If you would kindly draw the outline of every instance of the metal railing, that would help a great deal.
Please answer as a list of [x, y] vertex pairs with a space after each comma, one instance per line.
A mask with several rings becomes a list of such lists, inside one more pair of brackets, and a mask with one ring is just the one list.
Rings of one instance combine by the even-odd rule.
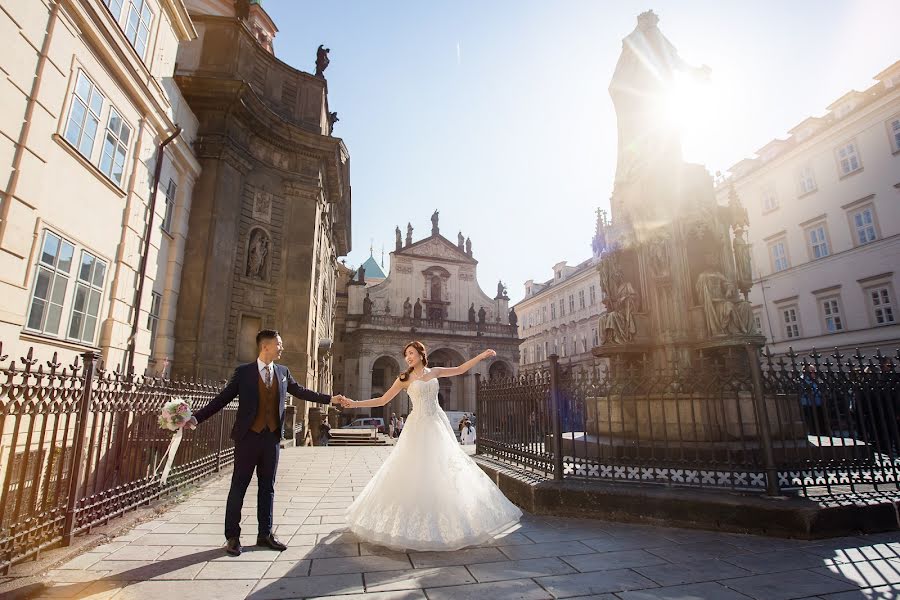
[[898, 492], [900, 481], [900, 353], [893, 357], [812, 353], [802, 358], [792, 352], [780, 359], [758, 354], [751, 347], [721, 353], [686, 368], [651, 369], [639, 362], [606, 364], [600, 361], [563, 368], [554, 354], [549, 367], [511, 377], [477, 381], [478, 432], [477, 452], [547, 477], [758, 491], [767, 493], [835, 496]]
[[77, 534], [221, 469], [233, 460], [233, 444], [228, 436], [236, 411], [228, 406], [195, 430], [186, 430], [165, 487], [154, 472], [173, 435], [156, 423], [163, 404], [176, 396], [186, 400], [195, 410], [210, 400], [219, 390], [219, 383], [128, 375], [104, 369], [93, 352], [86, 352], [66, 367], [59, 363], [56, 354], [44, 364], [34, 357], [33, 348], [17, 362], [4, 355], [0, 344], [0, 503], [0, 573], [7, 573], [12, 564], [37, 555], [43, 550], [60, 545], [68, 545]]

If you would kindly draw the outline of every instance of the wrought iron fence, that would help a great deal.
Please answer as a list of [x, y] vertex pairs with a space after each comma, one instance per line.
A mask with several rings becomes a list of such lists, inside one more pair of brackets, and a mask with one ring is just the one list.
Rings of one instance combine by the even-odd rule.
[[825, 495], [895, 492], [900, 488], [900, 353], [894, 357], [813, 353], [803, 358], [792, 352], [781, 358], [757, 355], [753, 349], [730, 350], [699, 360], [690, 368], [651, 369], [640, 363], [593, 363], [563, 367], [553, 355], [549, 368], [505, 378], [478, 379], [478, 452], [550, 477], [762, 491], [769, 494], [794, 493]]
[[233, 445], [228, 435], [236, 413], [232, 407], [221, 411], [194, 431], [186, 430], [166, 485], [162, 487], [155, 470], [171, 439], [171, 433], [161, 429], [156, 421], [163, 403], [177, 397], [185, 400], [195, 409], [207, 403], [220, 389], [214, 382], [134, 376], [104, 369], [92, 352], [87, 352], [66, 367], [59, 363], [56, 354], [44, 364], [34, 357], [33, 348], [17, 362], [4, 355], [0, 346], [0, 508], [0, 573], [7, 573], [11, 565], [56, 545], [69, 544], [73, 536], [216, 471], [233, 460]]

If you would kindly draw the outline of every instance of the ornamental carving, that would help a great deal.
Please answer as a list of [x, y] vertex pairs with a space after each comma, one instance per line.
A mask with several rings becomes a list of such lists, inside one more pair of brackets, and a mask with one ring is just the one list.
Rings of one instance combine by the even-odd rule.
[[252, 215], [253, 219], [268, 223], [272, 222], [271, 221], [273, 197], [271, 193], [265, 191], [257, 190], [254, 194]]
[[426, 257], [441, 258], [452, 260], [460, 260], [460, 253], [456, 250], [450, 248], [438, 241], [432, 240], [414, 248], [410, 248], [404, 252], [409, 255]]

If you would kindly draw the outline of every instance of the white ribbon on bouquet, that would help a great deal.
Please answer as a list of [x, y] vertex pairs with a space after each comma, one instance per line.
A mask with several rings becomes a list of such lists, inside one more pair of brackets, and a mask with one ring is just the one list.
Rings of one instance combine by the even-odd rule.
[[165, 485], [169, 474], [174, 461], [175, 456], [182, 440], [182, 436], [183, 428], [179, 428], [174, 434], [172, 439], [165, 453], [154, 470], [153, 476], [155, 476], [161, 466], [165, 463], [160, 480], [160, 484], [164, 486]]

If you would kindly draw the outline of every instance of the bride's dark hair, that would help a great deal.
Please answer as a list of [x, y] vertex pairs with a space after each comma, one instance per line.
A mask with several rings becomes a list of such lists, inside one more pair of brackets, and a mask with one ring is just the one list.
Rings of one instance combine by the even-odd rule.
[[[406, 352], [409, 347], [413, 347], [417, 351], [421, 358], [424, 367], [428, 366], [427, 352], [425, 347], [420, 341], [413, 341], [405, 344], [403, 351], [403, 356], [405, 356]], [[407, 381], [414, 367], [409, 367], [399, 375], [399, 381]]]

